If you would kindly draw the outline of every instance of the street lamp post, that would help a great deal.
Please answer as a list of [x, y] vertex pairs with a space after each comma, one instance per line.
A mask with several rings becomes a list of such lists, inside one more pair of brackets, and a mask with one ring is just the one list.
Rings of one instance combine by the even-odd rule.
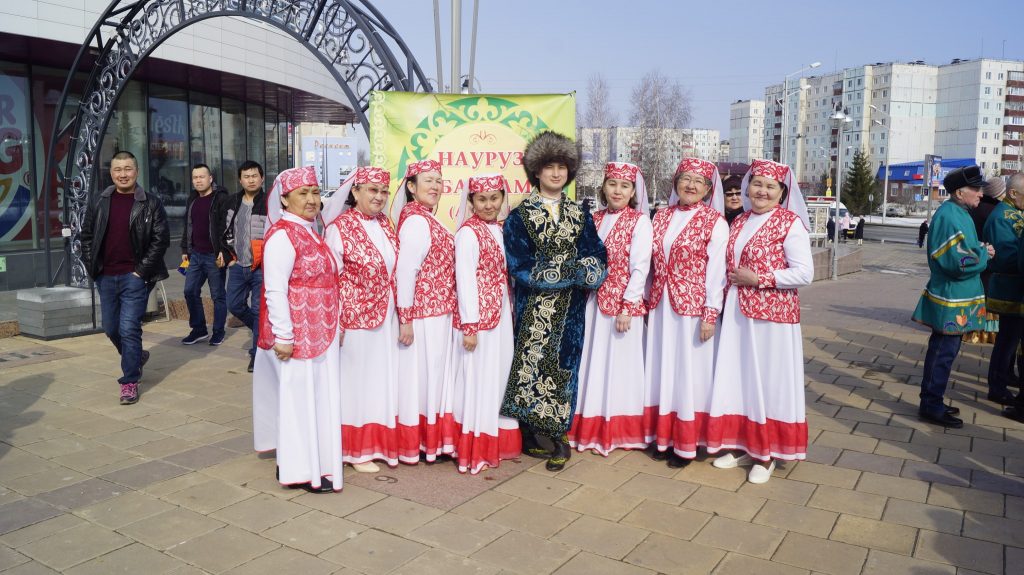
[[790, 94], [789, 85], [789, 78], [820, 66], [822, 62], [814, 62], [802, 68], [785, 76], [783, 91], [782, 137], [780, 144], [780, 162], [788, 165], [786, 140], [788, 139], [788, 98]]
[[881, 111], [875, 105], [868, 105], [872, 110], [885, 116], [887, 121], [884, 123], [874, 119], [873, 122], [885, 128], [885, 147], [886, 151], [885, 156], [885, 172], [883, 188], [882, 215], [882, 224], [886, 223], [887, 211], [887, 199], [889, 190], [888, 188], [890, 168], [891, 132], [891, 116]]
[[835, 221], [833, 243], [831, 258], [831, 280], [838, 280], [837, 256], [840, 228], [840, 217], [841, 191], [843, 177], [842, 173], [843, 157], [843, 150], [842, 139], [844, 131], [848, 124], [852, 123], [852, 119], [841, 110], [837, 110], [830, 118], [832, 125], [836, 127], [838, 132], [837, 137], [838, 142], [837, 151], [838, 155], [837, 162], [836, 195]]

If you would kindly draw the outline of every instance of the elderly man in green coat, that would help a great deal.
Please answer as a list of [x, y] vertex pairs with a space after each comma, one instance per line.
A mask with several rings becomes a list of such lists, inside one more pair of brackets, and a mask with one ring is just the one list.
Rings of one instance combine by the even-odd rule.
[[[1013, 403], [1013, 395], [1008, 391], [1007, 386], [1018, 345], [1024, 332], [1024, 276], [1019, 262], [1021, 237], [1024, 227], [1024, 174], [1017, 174], [1011, 177], [1002, 201], [996, 206], [987, 220], [983, 230], [983, 239], [995, 249], [996, 255], [989, 263], [988, 270], [990, 274], [986, 304], [988, 312], [999, 314], [1000, 325], [992, 351], [988, 374], [988, 399], [1003, 404]], [[994, 182], [1002, 184], [1000, 178], [989, 182], [990, 186]]]
[[980, 243], [968, 210], [976, 207], [981, 200], [984, 183], [980, 167], [974, 165], [951, 171], [942, 182], [950, 198], [935, 211], [928, 235], [928, 259], [930, 278], [913, 315], [914, 320], [930, 327], [932, 331], [925, 359], [918, 414], [922, 420], [951, 428], [961, 428], [964, 422], [956, 416], [960, 410], [944, 404], [943, 399], [953, 362], [959, 351], [963, 333], [983, 328], [986, 312], [984, 290], [979, 276], [996, 252], [990, 245]]

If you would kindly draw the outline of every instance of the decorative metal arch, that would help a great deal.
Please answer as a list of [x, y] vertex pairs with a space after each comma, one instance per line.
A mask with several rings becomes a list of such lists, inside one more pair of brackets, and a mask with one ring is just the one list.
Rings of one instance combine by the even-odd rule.
[[[57, 182], [64, 196], [65, 255], [55, 275], [51, 275], [50, 229], [43, 235], [50, 288], [63, 267], [68, 286], [88, 287], [89, 280], [81, 254], [80, 232], [89, 196], [97, 180], [99, 165], [97, 155], [118, 98], [141, 62], [166, 39], [191, 24], [214, 17], [237, 16], [265, 22], [290, 35], [313, 53], [327, 68], [349, 100], [362, 127], [369, 133], [366, 115], [372, 90], [432, 91], [432, 87], [401, 37], [369, 0], [112, 0], [83, 42], [68, 75], [57, 110], [47, 158], [44, 182], [44, 214], [50, 214], [49, 192]], [[62, 125], [61, 120], [68, 106], [75, 73], [91, 59], [91, 73], [72, 117]], [[68, 147], [63, 169], [54, 161], [57, 146]]]

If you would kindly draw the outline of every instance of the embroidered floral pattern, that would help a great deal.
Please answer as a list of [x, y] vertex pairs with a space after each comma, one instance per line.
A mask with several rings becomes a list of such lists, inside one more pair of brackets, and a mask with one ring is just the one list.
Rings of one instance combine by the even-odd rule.
[[705, 308], [708, 255], [707, 251], [715, 225], [722, 216], [717, 211], [703, 204], [693, 204], [696, 211], [675, 239], [666, 258], [664, 244], [668, 228], [676, 209], [666, 209], [657, 213], [653, 222], [654, 247], [653, 251], [654, 275], [648, 307], [652, 310], [657, 307], [667, 285], [670, 304], [674, 312], [682, 316], [703, 317], [707, 322], [711, 315]]
[[455, 311], [454, 325], [468, 335], [493, 329], [499, 324], [502, 306], [502, 299], [507, 291], [508, 276], [503, 247], [498, 245], [491, 233], [487, 228], [488, 224], [475, 215], [464, 223], [462, 227], [469, 227], [474, 233], [479, 243], [479, 259], [476, 275], [479, 304], [479, 321], [472, 323], [462, 323], [457, 307]]
[[416, 280], [413, 304], [412, 308], [399, 308], [400, 316], [403, 323], [407, 323], [413, 319], [439, 316], [453, 313], [457, 306], [457, 296], [455, 288], [455, 258], [454, 235], [435, 218], [425, 206], [416, 202], [410, 202], [402, 210], [398, 226], [399, 231], [407, 219], [412, 216], [421, 216], [428, 222], [431, 239], [431, 245], [423, 262]]
[[781, 323], [800, 323], [799, 299], [797, 289], [776, 289], [773, 271], [788, 268], [783, 244], [792, 224], [799, 219], [793, 212], [777, 206], [766, 222], [743, 247], [738, 265], [734, 258], [736, 241], [751, 212], [747, 212], [737, 217], [731, 226], [727, 252], [727, 270], [733, 270], [743, 266], [758, 274], [759, 287], [737, 286], [740, 310], [748, 318], [765, 320]]
[[[598, 306], [602, 313], [609, 316], [616, 316], [623, 313], [633, 316], [646, 316], [647, 310], [644, 301], [628, 302], [622, 299], [630, 277], [630, 267], [629, 263], [630, 249], [634, 231], [641, 214], [637, 209], [625, 208], [604, 240], [608, 261], [607, 265], [608, 275], [597, 292]], [[601, 210], [594, 214], [595, 227], [599, 229], [608, 210]]]
[[[281, 231], [286, 233], [296, 252], [295, 262], [289, 280], [288, 297], [294, 336], [292, 358], [307, 359], [319, 356], [325, 352], [337, 333], [339, 304], [337, 295], [338, 283], [337, 267], [329, 248], [322, 240], [314, 237], [301, 225], [281, 219], [271, 226], [264, 239], [268, 242], [272, 236]], [[259, 348], [271, 349], [275, 343], [264, 295], [260, 313]]]
[[[343, 248], [343, 265], [340, 279], [341, 311], [340, 316], [341, 326], [345, 329], [374, 329], [382, 324], [386, 316], [390, 297], [395, 298], [395, 287], [394, 268], [387, 270], [383, 257], [365, 231], [358, 210], [346, 210], [332, 225], [338, 226]], [[396, 253], [400, 244], [387, 216], [379, 214], [375, 218], [384, 231]]]

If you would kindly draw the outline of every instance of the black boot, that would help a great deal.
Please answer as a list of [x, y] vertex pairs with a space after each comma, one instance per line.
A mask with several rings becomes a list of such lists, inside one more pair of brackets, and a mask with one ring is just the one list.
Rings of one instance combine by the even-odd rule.
[[655, 461], [665, 461], [669, 456], [668, 450], [663, 451], [658, 449], [657, 443], [652, 443], [645, 449], [645, 453]]
[[567, 437], [563, 435], [561, 438], [551, 438], [555, 448], [545, 466], [548, 471], [557, 472], [563, 469], [571, 456], [571, 449], [567, 441]]
[[541, 445], [536, 434], [530, 426], [524, 422], [519, 422], [522, 439], [522, 453], [528, 456], [541, 459], [547, 459], [553, 454]]
[[669, 451], [667, 465], [670, 468], [677, 469], [682, 468], [687, 466], [691, 463], [691, 459], [684, 458], [678, 455], [673, 451]]

